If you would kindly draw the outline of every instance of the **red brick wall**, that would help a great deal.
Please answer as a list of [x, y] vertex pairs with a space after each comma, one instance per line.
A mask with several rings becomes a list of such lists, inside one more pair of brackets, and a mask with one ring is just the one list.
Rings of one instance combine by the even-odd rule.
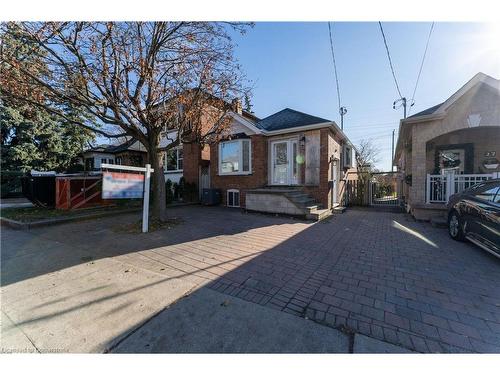
[[227, 189], [236, 189], [240, 190], [240, 203], [241, 207], [245, 207], [245, 196], [246, 190], [266, 186], [267, 184], [267, 167], [268, 157], [267, 138], [261, 135], [252, 135], [251, 140], [252, 173], [249, 175], [229, 175], [231, 176], [218, 175], [218, 143], [211, 145], [210, 150], [211, 187], [221, 189], [223, 204], [226, 205]]
[[184, 143], [183, 146], [183, 176], [186, 182], [194, 183], [199, 187], [199, 168], [201, 157], [201, 149], [199, 144], [193, 143]]

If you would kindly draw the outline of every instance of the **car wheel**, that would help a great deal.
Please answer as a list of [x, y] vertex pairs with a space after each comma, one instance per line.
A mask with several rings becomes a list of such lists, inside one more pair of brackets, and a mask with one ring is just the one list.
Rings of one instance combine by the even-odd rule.
[[451, 211], [448, 217], [448, 231], [451, 238], [458, 241], [463, 241], [465, 237], [463, 230], [462, 220], [461, 220], [460, 216], [457, 211], [453, 210], [454, 211]]

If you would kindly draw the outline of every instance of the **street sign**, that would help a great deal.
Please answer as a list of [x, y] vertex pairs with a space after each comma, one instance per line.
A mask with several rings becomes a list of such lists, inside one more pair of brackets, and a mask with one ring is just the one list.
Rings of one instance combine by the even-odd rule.
[[[125, 166], [113, 164], [108, 164], [102, 163], [101, 168], [103, 171], [103, 188], [102, 195], [103, 199], [126, 199], [139, 198], [143, 197], [143, 208], [142, 233], [148, 232], [149, 210], [149, 204], [150, 182], [151, 175], [154, 171], [149, 163], [144, 167]], [[110, 168], [111, 170], [126, 171], [124, 172], [109, 172]], [[143, 172], [139, 173], [129, 173], [131, 172]]]

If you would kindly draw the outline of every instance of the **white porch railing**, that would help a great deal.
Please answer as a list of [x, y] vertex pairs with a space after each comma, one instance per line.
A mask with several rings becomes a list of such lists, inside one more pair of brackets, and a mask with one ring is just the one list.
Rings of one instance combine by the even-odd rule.
[[489, 179], [500, 178], [500, 172], [495, 172], [490, 174], [458, 174], [450, 173], [442, 175], [435, 175], [427, 174], [426, 189], [426, 203], [447, 203], [451, 195], [458, 193], [476, 184]]

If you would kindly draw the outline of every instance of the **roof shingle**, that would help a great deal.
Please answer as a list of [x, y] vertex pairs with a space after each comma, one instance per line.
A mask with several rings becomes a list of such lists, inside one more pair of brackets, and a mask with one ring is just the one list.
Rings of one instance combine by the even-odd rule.
[[320, 123], [331, 122], [331, 120], [324, 119], [297, 111], [289, 108], [286, 108], [261, 120], [256, 123], [256, 126], [267, 131], [280, 130], [302, 126], [316, 124]]
[[408, 117], [408, 118], [412, 118], [426, 115], [430, 115], [434, 113], [443, 103], [441, 103], [426, 109], [413, 115]]

